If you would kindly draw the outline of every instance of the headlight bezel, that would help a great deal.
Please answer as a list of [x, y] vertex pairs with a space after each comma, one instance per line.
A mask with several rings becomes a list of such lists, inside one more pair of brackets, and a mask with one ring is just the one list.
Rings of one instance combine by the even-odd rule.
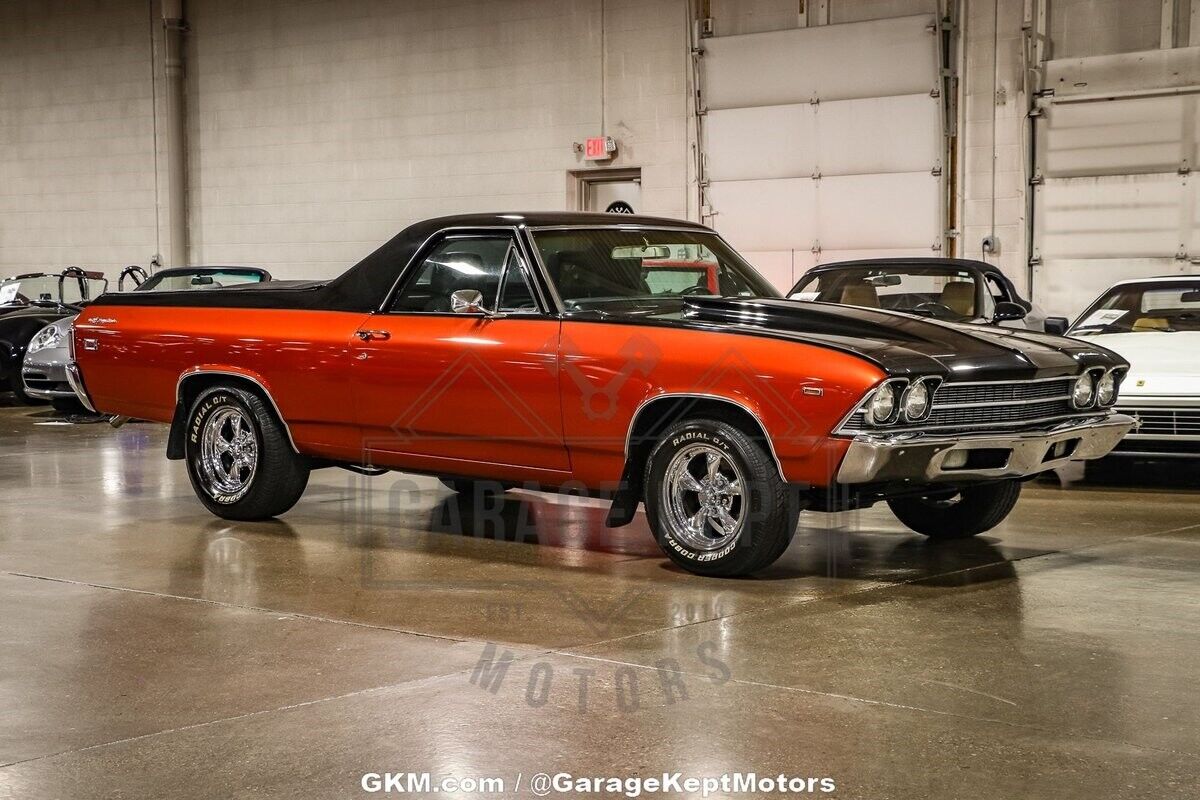
[[60, 346], [64, 339], [65, 334], [57, 323], [52, 323], [39, 330], [30, 341], [26, 349], [26, 355], [33, 354], [49, 349]]
[[[1070, 397], [1071, 405], [1078, 410], [1087, 410], [1096, 406], [1098, 394], [1097, 390], [1098, 380], [1093, 371], [1088, 370], [1078, 375], [1073, 382]], [[1085, 386], [1088, 390], [1085, 402], [1080, 399], [1080, 388]]]
[[[1096, 383], [1096, 405], [1102, 408], [1110, 408], [1115, 405], [1119, 397], [1120, 377], [1116, 368], [1105, 371]], [[1111, 394], [1106, 400], [1104, 396], [1104, 391], [1106, 384], [1111, 388]]]
[[[931, 414], [934, 395], [941, 382], [941, 378], [931, 377], [921, 377], [910, 381], [903, 394], [900, 402], [901, 412], [905, 420], [910, 423], [918, 423], [927, 419]], [[925, 398], [924, 407], [917, 413], [910, 413], [909, 402], [918, 390], [923, 391]]]
[[[903, 391], [903, 387], [897, 387], [898, 382], [905, 385], [908, 381], [892, 379], [883, 382], [874, 390], [868, 398], [865, 405], [865, 422], [874, 427], [882, 427], [894, 424], [898, 419], [900, 412], [900, 401]], [[876, 404], [883, 397], [891, 398], [887, 416], [880, 417], [876, 412], [877, 408]]]
[[[915, 424], [926, 420], [932, 411], [934, 395], [943, 378], [936, 376], [920, 376], [912, 378], [891, 378], [883, 381], [872, 390], [859, 407], [863, 413], [865, 423], [872, 428], [883, 428], [898, 424]], [[908, 402], [918, 388], [926, 394], [926, 402], [919, 415], [908, 414]], [[888, 398], [886, 405], [877, 406], [877, 402], [882, 398]], [[882, 412], [886, 408], [886, 416], [876, 411]]]

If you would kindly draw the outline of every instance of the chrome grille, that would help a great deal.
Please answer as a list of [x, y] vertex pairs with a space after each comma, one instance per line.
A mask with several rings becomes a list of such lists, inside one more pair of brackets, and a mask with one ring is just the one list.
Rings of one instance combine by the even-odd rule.
[[949, 383], [943, 384], [935, 394], [935, 405], [949, 404], [1015, 402], [1069, 397], [1073, 378], [1045, 381], [960, 384]]
[[1200, 438], [1200, 408], [1128, 407], [1119, 407], [1118, 412], [1128, 414], [1140, 420], [1140, 425], [1129, 435], [1142, 436], [1179, 436]]
[[1070, 398], [1074, 377], [1066, 377], [1061, 379], [978, 383], [943, 383], [934, 393], [931, 412], [926, 420], [915, 424], [902, 423], [882, 428], [870, 428], [865, 421], [865, 409], [858, 409], [839, 431], [843, 433], [856, 433], [868, 430], [902, 431], [909, 430], [936, 430], [943, 433], [959, 431], [977, 433], [993, 429], [1004, 431], [1031, 425], [1051, 423], [1085, 414], [1072, 406]]

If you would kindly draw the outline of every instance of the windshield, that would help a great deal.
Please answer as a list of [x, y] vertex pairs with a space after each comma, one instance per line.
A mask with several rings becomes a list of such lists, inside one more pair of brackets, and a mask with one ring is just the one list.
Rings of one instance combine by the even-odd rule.
[[715, 235], [698, 231], [655, 230], [597, 228], [593, 229], [547, 230], [534, 233], [534, 240], [554, 286], [567, 309], [589, 309], [611, 312], [647, 301], [652, 305], [659, 299], [691, 296], [750, 297], [778, 298], [780, 294], [735, 252]]
[[896, 266], [840, 268], [821, 270], [800, 280], [790, 295], [793, 299], [824, 302], [913, 313], [950, 321], [965, 321], [987, 315], [989, 309], [979, 309], [979, 297], [986, 305], [991, 298], [990, 292], [980, 292], [974, 273], [966, 270], [896, 265]]
[[1112, 288], [1084, 313], [1068, 333], [1073, 336], [1121, 333], [1195, 331], [1200, 331], [1200, 281], [1181, 281], [1123, 285]]
[[175, 291], [204, 290], [251, 283], [260, 283], [264, 276], [259, 272], [251, 270], [221, 270], [205, 269], [192, 272], [158, 274], [151, 277], [138, 287], [136, 291]]
[[6, 280], [0, 283], [0, 305], [26, 305], [34, 302], [75, 304], [87, 299], [93, 299], [105, 291], [106, 283], [103, 279], [68, 277], [62, 281], [62, 297], [59, 292], [60, 275], [34, 275]]

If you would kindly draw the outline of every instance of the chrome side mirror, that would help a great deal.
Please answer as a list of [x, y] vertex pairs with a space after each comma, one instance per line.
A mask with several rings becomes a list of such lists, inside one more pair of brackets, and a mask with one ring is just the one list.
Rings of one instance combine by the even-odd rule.
[[461, 289], [453, 292], [450, 296], [451, 311], [455, 313], [470, 314], [489, 314], [488, 310], [483, 306], [483, 297], [480, 291], [472, 289]]

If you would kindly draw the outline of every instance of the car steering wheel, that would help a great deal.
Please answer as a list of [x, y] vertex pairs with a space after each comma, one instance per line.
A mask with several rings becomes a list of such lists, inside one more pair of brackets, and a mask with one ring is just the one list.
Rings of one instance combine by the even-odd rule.
[[707, 286], [693, 285], [678, 292], [678, 296], [688, 296], [698, 294], [709, 294], [710, 290]]
[[952, 318], [959, 316], [952, 308], [942, 303], [932, 301], [928, 301], [919, 304], [912, 309], [915, 313], [922, 313], [937, 318], [945, 317]]

